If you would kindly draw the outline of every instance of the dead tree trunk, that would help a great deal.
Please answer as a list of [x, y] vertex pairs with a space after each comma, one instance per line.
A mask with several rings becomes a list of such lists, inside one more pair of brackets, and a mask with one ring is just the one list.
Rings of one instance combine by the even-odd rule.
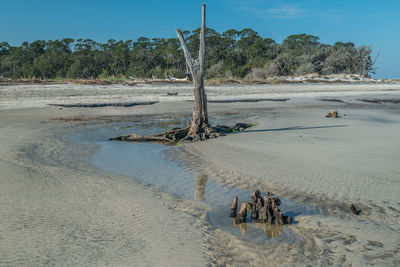
[[202, 22], [201, 27], [200, 40], [199, 57], [195, 60], [188, 49], [186, 42], [180, 29], [175, 29], [182, 46], [187, 64], [188, 65], [193, 78], [194, 90], [194, 104], [191, 123], [189, 131], [187, 136], [199, 136], [203, 133], [208, 133], [212, 130], [210, 126], [208, 121], [207, 106], [207, 98], [205, 92], [204, 86], [205, 68], [205, 4], [202, 5]]
[[205, 68], [205, 29], [205, 4], [202, 5], [202, 20], [200, 36], [199, 58], [194, 60], [188, 48], [186, 42], [180, 29], [175, 29], [182, 46], [186, 62], [189, 68], [193, 82], [194, 88], [194, 104], [191, 123], [189, 127], [167, 131], [160, 134], [148, 136], [142, 136], [134, 134], [119, 136], [109, 139], [111, 140], [115, 140], [141, 142], [151, 142], [174, 143], [185, 141], [195, 141], [213, 138], [235, 131], [239, 131], [252, 126], [251, 124], [238, 123], [233, 127], [221, 126], [211, 127], [208, 120], [207, 105], [207, 99], [204, 88]]

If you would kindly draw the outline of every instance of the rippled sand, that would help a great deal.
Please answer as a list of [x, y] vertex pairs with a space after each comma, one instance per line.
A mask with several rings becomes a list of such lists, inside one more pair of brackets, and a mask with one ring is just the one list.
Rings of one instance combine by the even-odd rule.
[[[400, 107], [393, 102], [375, 103], [362, 101], [374, 99], [399, 99], [399, 88], [395, 85], [299, 85], [247, 87], [211, 87], [208, 99], [240, 99], [280, 97], [289, 98], [286, 102], [263, 101], [254, 103], [210, 103], [209, 110], [212, 120], [225, 123], [242, 122], [258, 123], [256, 127], [245, 132], [199, 143], [173, 147], [170, 151], [185, 168], [195, 173], [200, 173], [221, 186], [251, 191], [257, 188], [274, 192], [286, 198], [302, 203], [316, 205], [321, 215], [297, 216], [298, 223], [288, 228], [301, 236], [301, 241], [261, 244], [249, 242], [213, 226], [207, 216], [208, 205], [201, 201], [181, 199], [158, 188], [151, 187], [139, 181], [106, 171], [91, 164], [90, 158], [98, 148], [94, 145], [77, 143], [62, 137], [67, 134], [96, 129], [110, 121], [110, 126], [122, 122], [190, 117], [192, 103], [188, 102], [192, 88], [158, 87], [142, 88], [142, 92], [127, 87], [77, 86], [64, 85], [60, 89], [49, 86], [0, 87], [0, 265], [166, 265], [170, 266], [239, 265], [370, 265], [398, 266], [400, 245], [399, 154]], [[47, 107], [49, 103], [86, 103], [139, 101], [153, 99], [161, 102], [150, 106], [87, 108], [69, 108]], [[323, 117], [331, 109], [337, 109], [343, 117], [335, 120]], [[360, 216], [355, 216], [348, 211], [351, 202], [363, 210]], [[271, 237], [279, 235], [281, 229], [265, 229], [265, 233]], [[182, 98], [174, 99], [165, 94], [175, 89]]]
[[[380, 264], [396, 265], [399, 261], [400, 235], [400, 205], [398, 193], [400, 189], [400, 141], [398, 137], [400, 130], [400, 109], [394, 106], [378, 109], [370, 107], [357, 107], [343, 105], [334, 107], [347, 116], [337, 119], [326, 119], [323, 115], [328, 109], [319, 107], [280, 108], [258, 113], [246, 118], [252, 123], [258, 123], [256, 127], [245, 132], [231, 135], [223, 139], [191, 145], [184, 149], [187, 153], [182, 160], [197, 162], [197, 169], [214, 176], [222, 185], [232, 186], [251, 191], [261, 187], [263, 191], [269, 190], [301, 203], [313, 204], [321, 211], [321, 215], [311, 216], [297, 216], [299, 223], [291, 228], [304, 238], [301, 246], [291, 246], [289, 254], [294, 258], [301, 258], [301, 262], [312, 264], [353, 264], [357, 265]], [[355, 216], [350, 211], [351, 202], [363, 210], [360, 216]]]

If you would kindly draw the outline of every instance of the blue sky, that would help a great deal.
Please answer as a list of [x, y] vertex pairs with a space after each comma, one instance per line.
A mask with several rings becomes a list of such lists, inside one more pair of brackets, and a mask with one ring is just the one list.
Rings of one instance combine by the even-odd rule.
[[83, 0], [16, 0], [10, 1], [0, 0], [0, 41], [6, 41], [13, 45], [18, 45], [24, 41], [45, 40], [64, 38], [89, 38], [101, 42], [111, 39], [121, 40], [136, 39], [141, 36], [152, 37], [175, 37], [174, 27], [191, 30], [200, 26], [201, 3], [207, 3], [207, 26], [221, 32], [232, 28], [239, 29], [249, 27], [255, 30], [263, 37], [270, 37], [279, 43], [290, 34], [306, 33], [319, 36], [322, 42], [331, 44], [337, 41], [351, 41], [358, 46], [363, 44], [372, 46], [375, 54], [379, 54], [377, 61], [377, 77], [388, 78], [400, 77], [400, 0], [311, 0], [307, 1], [291, 0], [256, 0], [252, 1], [238, 0], [184, 0], [167, 1], [147, 0], [143, 1], [113, 0], [99, 0], [95, 1]]

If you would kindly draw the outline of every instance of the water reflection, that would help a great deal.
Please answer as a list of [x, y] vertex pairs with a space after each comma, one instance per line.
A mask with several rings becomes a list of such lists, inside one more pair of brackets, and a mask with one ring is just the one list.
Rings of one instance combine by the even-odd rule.
[[258, 227], [264, 230], [265, 234], [266, 234], [267, 238], [274, 238], [281, 234], [283, 229], [283, 225], [276, 224], [262, 223], [258, 223]]
[[233, 221], [234, 226], [239, 226], [241, 233], [242, 236], [245, 236], [247, 233], [247, 224], [246, 222], [244, 223], [237, 224], [239, 223], [237, 223], [236, 218], [232, 218], [232, 223]]
[[204, 175], [198, 175], [196, 176], [195, 185], [195, 200], [198, 200], [203, 201], [205, 198], [206, 185], [208, 178], [208, 176]]
[[[252, 223], [258, 226], [257, 227], [257, 228], [262, 230], [265, 232], [267, 239], [275, 238], [281, 234], [283, 230], [283, 225], [266, 223]], [[242, 236], [246, 236], [247, 232], [247, 223], [243, 223], [237, 224], [235, 218], [232, 218], [232, 221], [235, 227], [239, 226], [240, 230]]]
[[[177, 151], [170, 147], [158, 144], [113, 142], [104, 141], [106, 137], [128, 134], [134, 130], [120, 129], [125, 125], [131, 125], [138, 134], [147, 135], [163, 131], [165, 127], [172, 128], [184, 125], [184, 121], [171, 121], [159, 123], [136, 123], [122, 124], [112, 128], [102, 128], [80, 134], [75, 137], [70, 137], [74, 140], [94, 141], [101, 146], [99, 152], [93, 156], [92, 162], [96, 165], [119, 174], [130, 176], [143, 181], [151, 186], [160, 187], [167, 192], [172, 193], [183, 199], [193, 199], [204, 202], [210, 206], [207, 216], [211, 224], [217, 228], [235, 235], [247, 242], [253, 242], [261, 244], [265, 244], [269, 239], [274, 238], [279, 242], [292, 242], [297, 240], [296, 235], [285, 227], [277, 225], [258, 224], [249, 222], [235, 225], [229, 220], [229, 209], [231, 205], [233, 196], [237, 196], [242, 201], [249, 201], [250, 192], [241, 190], [231, 187], [219, 185], [213, 175], [207, 176], [203, 172], [193, 173], [194, 171], [183, 168], [178, 164], [173, 156]], [[282, 198], [282, 211], [291, 216], [319, 214], [314, 207], [307, 205], [300, 205], [292, 201]]]

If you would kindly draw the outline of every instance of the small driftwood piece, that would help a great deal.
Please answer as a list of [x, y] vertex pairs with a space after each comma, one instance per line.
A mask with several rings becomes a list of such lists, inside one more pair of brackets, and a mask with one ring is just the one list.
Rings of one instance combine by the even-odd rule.
[[353, 204], [351, 204], [350, 208], [351, 212], [355, 215], [359, 215], [361, 213], [361, 209], [359, 209]]
[[329, 118], [340, 118], [340, 117], [337, 111], [336, 110], [332, 110], [324, 117]]
[[[261, 191], [257, 190], [252, 193], [250, 202], [242, 203], [240, 210], [236, 217], [236, 223], [239, 224], [246, 221], [247, 211], [248, 209], [251, 213], [251, 221], [253, 222], [264, 223], [277, 224], [281, 225], [286, 224], [290, 224], [293, 222], [293, 218], [290, 216], [283, 215], [279, 208], [281, 201], [278, 196], [273, 196], [270, 192], [262, 198]], [[235, 196], [232, 205], [230, 214], [232, 218], [232, 210], [234, 207], [234, 203], [237, 206], [238, 199]]]

